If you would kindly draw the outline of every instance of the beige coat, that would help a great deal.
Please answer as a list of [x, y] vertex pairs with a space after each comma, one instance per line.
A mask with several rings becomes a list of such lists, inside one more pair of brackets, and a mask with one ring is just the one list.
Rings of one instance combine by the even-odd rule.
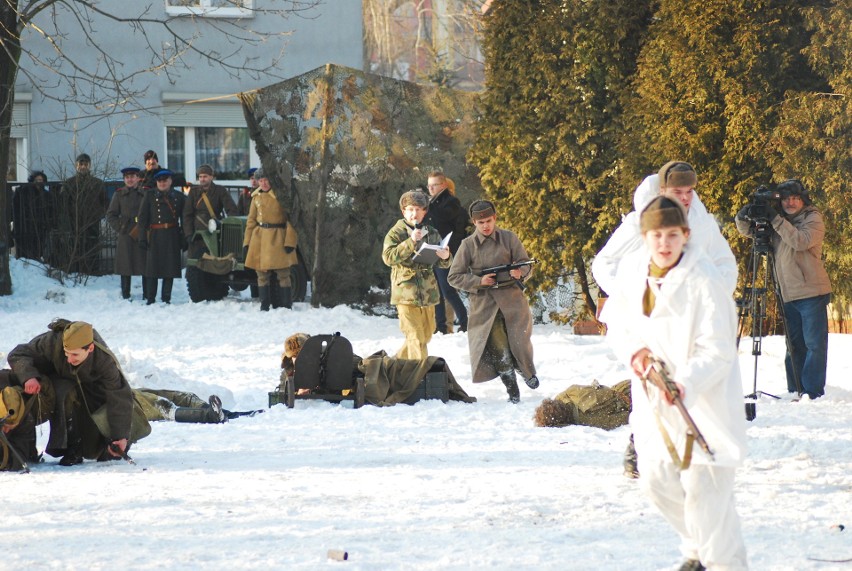
[[[778, 215], [772, 222], [773, 231], [771, 237], [775, 263], [775, 271], [784, 302], [789, 302], [827, 294], [832, 292], [829, 277], [825, 269], [822, 255], [825, 227], [822, 215], [815, 207], [808, 205], [794, 216]], [[738, 230], [747, 237], [752, 235], [750, 222], [739, 217], [735, 221]]]
[[[298, 263], [296, 251], [298, 236], [292, 225], [288, 223], [288, 216], [275, 195], [273, 190], [266, 192], [256, 191], [252, 200], [246, 226], [244, 238], [244, 245], [249, 247], [245, 262], [246, 267], [259, 271], [266, 271], [287, 268]], [[284, 248], [293, 248], [289, 253]], [[270, 224], [274, 227], [263, 227]]]
[[[528, 302], [522, 290], [514, 280], [502, 282], [505, 276], [498, 275], [497, 280], [502, 283], [499, 288], [485, 287], [480, 286], [481, 277], [474, 274], [480, 269], [510, 263], [525, 261], [530, 259], [517, 236], [511, 231], [496, 228], [491, 237], [484, 237], [478, 231], [463, 240], [452, 263], [448, 278], [449, 284], [455, 288], [469, 293], [470, 311], [468, 325], [468, 340], [473, 382], [484, 382], [497, 377], [499, 373], [493, 363], [483, 357], [486, 343], [498, 310], [502, 312], [507, 326], [509, 343], [513, 355], [525, 379], [536, 374], [531, 341], [532, 317]], [[531, 265], [521, 269], [526, 280], [530, 275]]]

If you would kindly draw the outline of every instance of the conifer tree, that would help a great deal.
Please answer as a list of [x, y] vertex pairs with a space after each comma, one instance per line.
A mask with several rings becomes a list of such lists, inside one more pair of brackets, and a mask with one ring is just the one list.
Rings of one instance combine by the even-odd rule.
[[747, 244], [733, 232], [732, 216], [758, 186], [769, 183], [772, 177], [770, 136], [778, 123], [785, 93], [792, 89], [816, 89], [824, 83], [810, 68], [801, 52], [810, 39], [802, 20], [802, 10], [810, 1], [769, 0], [758, 4], [749, 0], [707, 0], [696, 3], [686, 3], [679, 0], [661, 0], [640, 57], [635, 98], [628, 107], [629, 120], [636, 124], [630, 134], [643, 140], [630, 142], [630, 149], [644, 149], [644, 157], [632, 161], [660, 165], [671, 159], [685, 160], [693, 164], [699, 173], [699, 196], [709, 210], [721, 219], [736, 251], [744, 252]]
[[618, 215], [628, 196], [620, 187], [620, 165], [617, 142], [621, 136], [623, 100], [635, 67], [642, 32], [650, 15], [649, 2], [558, 0], [539, 0], [519, 2], [495, 2], [485, 17], [483, 47], [486, 58], [486, 91], [483, 96], [479, 140], [468, 157], [480, 168], [482, 184], [487, 196], [497, 202], [498, 223], [517, 232], [530, 254], [539, 260], [534, 283], [544, 289], [572, 279], [591, 313], [595, 306], [586, 265], [618, 222]]

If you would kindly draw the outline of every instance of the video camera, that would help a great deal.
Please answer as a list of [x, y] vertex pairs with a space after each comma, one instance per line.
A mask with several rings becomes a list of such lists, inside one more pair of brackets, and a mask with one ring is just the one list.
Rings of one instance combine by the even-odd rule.
[[769, 217], [769, 209], [772, 201], [776, 201], [780, 199], [780, 195], [778, 192], [769, 190], [766, 186], [761, 186], [751, 195], [751, 202], [746, 206], [745, 218], [751, 222], [752, 237], [754, 241], [754, 251], [760, 253], [768, 253], [771, 249], [771, 240], [772, 228]]

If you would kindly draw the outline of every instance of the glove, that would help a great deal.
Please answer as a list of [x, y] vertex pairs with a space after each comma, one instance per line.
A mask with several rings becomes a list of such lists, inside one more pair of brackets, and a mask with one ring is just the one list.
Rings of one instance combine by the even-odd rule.
[[779, 215], [777, 211], [770, 205], [767, 204], [765, 207], [765, 218], [771, 222], [774, 222]]
[[249, 248], [249, 247], [250, 246], [246, 245], [244, 246], [243, 247], [243, 259], [246, 260]]
[[285, 246], [284, 249], [285, 253], [291, 253], [296, 249], [293, 247], [289, 246]]
[[138, 243], [139, 247], [144, 250], [147, 250], [149, 246], [147, 239], [140, 239]]

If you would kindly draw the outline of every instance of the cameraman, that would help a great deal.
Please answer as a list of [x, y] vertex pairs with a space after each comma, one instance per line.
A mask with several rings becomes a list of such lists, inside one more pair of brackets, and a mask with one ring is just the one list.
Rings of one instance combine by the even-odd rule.
[[747, 205], [736, 215], [736, 225], [739, 232], [746, 236], [752, 236], [756, 222], [767, 221], [771, 224], [771, 241], [774, 254], [775, 278], [781, 291], [785, 321], [789, 341], [785, 361], [788, 392], [798, 392], [796, 377], [800, 380], [801, 390], [813, 400], [823, 395], [826, 378], [828, 331], [827, 306], [830, 300], [831, 285], [822, 261], [822, 248], [825, 229], [822, 215], [812, 204], [807, 191], [799, 181], [792, 179], [780, 183], [776, 189], [780, 197], [783, 214], [779, 214], [768, 202]]

